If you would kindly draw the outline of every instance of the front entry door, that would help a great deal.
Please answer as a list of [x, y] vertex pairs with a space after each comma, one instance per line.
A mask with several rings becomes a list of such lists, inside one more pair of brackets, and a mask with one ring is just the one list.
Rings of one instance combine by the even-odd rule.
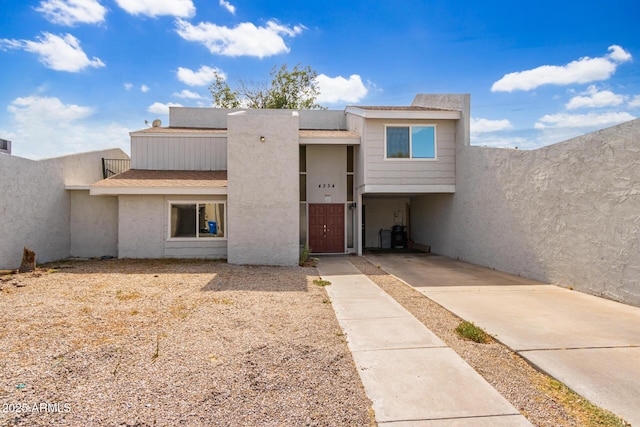
[[344, 204], [309, 204], [309, 244], [311, 252], [316, 253], [344, 253]]

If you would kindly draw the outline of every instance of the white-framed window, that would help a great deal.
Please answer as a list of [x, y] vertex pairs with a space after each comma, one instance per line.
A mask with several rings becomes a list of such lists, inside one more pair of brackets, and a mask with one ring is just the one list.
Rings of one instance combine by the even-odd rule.
[[430, 160], [437, 160], [436, 125], [385, 125], [385, 159], [407, 159]]
[[223, 201], [181, 201], [171, 201], [168, 203], [169, 215], [168, 239], [201, 239], [222, 238], [226, 238], [226, 203]]

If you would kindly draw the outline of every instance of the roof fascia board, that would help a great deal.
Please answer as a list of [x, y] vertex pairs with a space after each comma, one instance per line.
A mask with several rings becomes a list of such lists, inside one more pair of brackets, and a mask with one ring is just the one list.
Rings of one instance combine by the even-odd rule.
[[228, 195], [227, 187], [131, 187], [127, 186], [119, 187], [98, 187], [92, 186], [90, 189], [90, 195], [94, 196], [107, 195]]
[[434, 110], [424, 111], [415, 111], [375, 110], [366, 110], [355, 107], [347, 107], [346, 112], [348, 114], [353, 114], [368, 119], [398, 119], [419, 120], [428, 119], [461, 119], [461, 111]]
[[440, 193], [455, 193], [455, 185], [440, 185], [418, 184], [401, 184], [397, 185], [393, 184], [377, 184], [375, 185], [365, 185], [364, 188], [363, 194], [382, 193], [413, 193], [417, 194]]
[[355, 137], [347, 138], [335, 138], [327, 137], [329, 138], [317, 137], [300, 137], [299, 140], [300, 145], [359, 145], [361, 142], [361, 138], [353, 138]]
[[173, 132], [144, 132], [136, 131], [128, 133], [132, 137], [140, 138], [141, 137], [181, 137], [200, 138], [223, 137], [227, 137], [227, 132], [215, 131], [208, 131], [204, 130], [200, 132], [182, 132], [178, 130]]

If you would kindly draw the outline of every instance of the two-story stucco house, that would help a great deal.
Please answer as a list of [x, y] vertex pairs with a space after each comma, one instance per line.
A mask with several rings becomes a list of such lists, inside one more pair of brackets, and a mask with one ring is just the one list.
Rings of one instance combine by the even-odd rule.
[[171, 107], [168, 128], [156, 123], [153, 127], [131, 133], [131, 170], [93, 184], [90, 189], [91, 196], [118, 196], [118, 257], [124, 258], [200, 257], [209, 258], [227, 258], [230, 263], [280, 265], [297, 265], [301, 246], [308, 244], [313, 253], [362, 253], [363, 248], [421, 244], [421, 221], [412, 221], [412, 205], [425, 195], [437, 193], [453, 194], [456, 190], [456, 146], [469, 144], [469, 95], [418, 95], [410, 107], [347, 107], [345, 111], [237, 110]]

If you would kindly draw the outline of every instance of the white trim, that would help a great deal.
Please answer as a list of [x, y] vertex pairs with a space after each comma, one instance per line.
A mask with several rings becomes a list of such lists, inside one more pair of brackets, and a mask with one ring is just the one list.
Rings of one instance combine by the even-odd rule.
[[210, 196], [219, 195], [227, 195], [228, 191], [227, 187], [130, 187], [126, 186], [120, 187], [98, 187], [92, 186], [90, 189], [90, 195], [189, 195], [187, 196], [200, 195]]
[[130, 132], [130, 137], [136, 138], [153, 137], [178, 137], [201, 138], [213, 138], [211, 137], [226, 138], [227, 136], [227, 131], [225, 130], [208, 131], [206, 130], [191, 132], [186, 132], [177, 130], [169, 132], [168, 131], [162, 132], [142, 132], [140, 131]]
[[65, 186], [65, 190], [69, 190], [74, 191], [80, 190], [89, 191], [90, 189], [90, 185], [72, 185], [66, 184]]
[[427, 119], [431, 120], [448, 119], [456, 120], [462, 117], [461, 111], [439, 110], [423, 110], [419, 111], [405, 110], [382, 110], [378, 109], [374, 110], [368, 110], [351, 106], [346, 108], [345, 112], [368, 119], [408, 119], [412, 120]]
[[[438, 161], [438, 149], [437, 126], [436, 124], [430, 123], [419, 124], [393, 123], [393, 124], [384, 124], [384, 150], [383, 157], [384, 161], [415, 162], [419, 162], [424, 161], [429, 162]], [[409, 130], [409, 158], [391, 158], [387, 157], [387, 128], [391, 127], [402, 128], [407, 127]], [[434, 131], [434, 158], [422, 158], [424, 157], [416, 158], [413, 157], [413, 136], [412, 129], [415, 127], [433, 127]]]
[[396, 193], [405, 194], [414, 193], [418, 194], [423, 193], [456, 193], [455, 185], [451, 185], [439, 184], [435, 185], [423, 184], [370, 184], [364, 186], [362, 193], [363, 195], [375, 193]]
[[[226, 200], [205, 199], [199, 200], [182, 200], [179, 199], [175, 200], [166, 200], [167, 218], [167, 235], [165, 241], [176, 242], [191, 242], [196, 241], [200, 242], [213, 241], [224, 241], [228, 240], [227, 231], [227, 205]], [[196, 229], [196, 237], [171, 237], [171, 208], [172, 204], [196, 204], [196, 224], [199, 224], [198, 220], [199, 212], [197, 208], [198, 204], [215, 204], [213, 203], [224, 204], [224, 210], [223, 219], [224, 225], [224, 237], [197, 237], [200, 233], [198, 229]]]
[[302, 145], [358, 145], [362, 142], [360, 137], [321, 137], [299, 137], [299, 144]]

